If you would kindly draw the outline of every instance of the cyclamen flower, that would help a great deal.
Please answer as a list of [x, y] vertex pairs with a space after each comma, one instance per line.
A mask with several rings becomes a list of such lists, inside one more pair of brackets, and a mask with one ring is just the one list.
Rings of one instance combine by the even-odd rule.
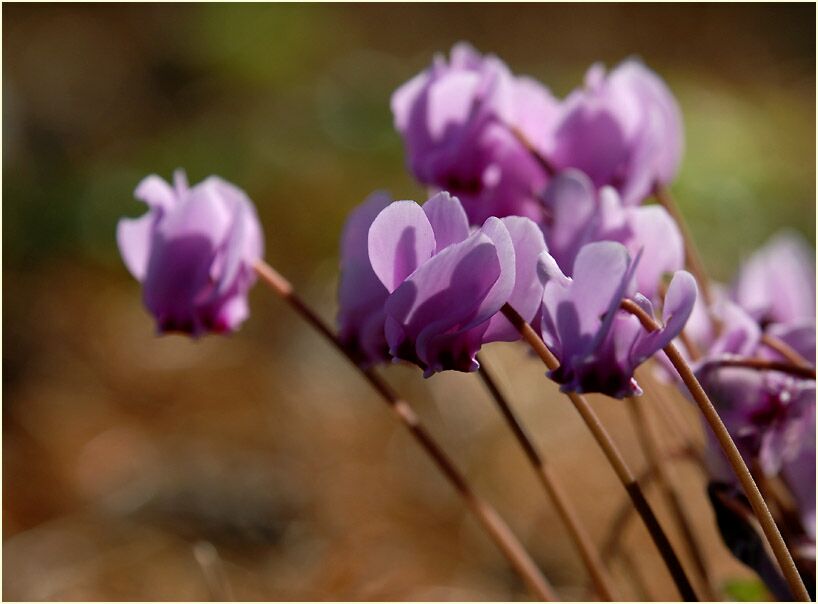
[[777, 322], [782, 323], [806, 319], [815, 320], [816, 290], [814, 252], [801, 236], [791, 231], [784, 231], [777, 234], [763, 247], [755, 252], [742, 266], [733, 293], [735, 301], [761, 323]]
[[175, 172], [174, 187], [156, 175], [146, 177], [136, 188], [135, 197], [148, 205], [149, 211], [138, 219], [120, 219], [117, 229], [117, 241], [125, 264], [134, 277], [143, 284], [143, 302], [155, 318], [160, 332], [181, 332], [196, 336], [206, 332], [222, 333], [236, 330], [249, 314], [247, 294], [255, 279], [253, 263], [263, 256], [263, 235], [253, 204], [242, 190], [213, 175], [194, 187], [189, 187], [184, 171]]
[[540, 268], [545, 284], [542, 308], [541, 326], [543, 339], [560, 361], [560, 367], [548, 375], [561, 385], [561, 391], [599, 392], [618, 398], [642, 394], [633, 376], [636, 368], [666, 345], [680, 333], [693, 308], [697, 293], [695, 281], [689, 273], [679, 270], [672, 279], [664, 302], [663, 315], [664, 327], [652, 333], [647, 332], [636, 317], [620, 309], [621, 299], [630, 297], [652, 315], [652, 305], [644, 296], [635, 293], [633, 282], [636, 262], [632, 262], [625, 246], [615, 242], [595, 242], [584, 246], [577, 255], [571, 278], [565, 276], [549, 254], [541, 254]]
[[674, 272], [684, 267], [684, 242], [677, 225], [665, 209], [657, 205], [633, 207], [624, 207], [620, 197], [614, 188], [606, 186], [598, 191], [588, 176], [577, 170], [569, 169], [558, 174], [550, 181], [543, 195], [543, 201], [546, 212], [543, 228], [549, 251], [564, 272], [570, 272], [580, 248], [591, 242], [608, 240], [623, 243], [634, 256], [642, 251], [641, 260], [635, 270], [637, 290], [651, 300], [656, 300], [663, 274]]
[[587, 71], [584, 88], [572, 92], [564, 101], [551, 137], [542, 143], [541, 149], [556, 169], [576, 168], [586, 173], [597, 187], [609, 185], [617, 189], [626, 205], [637, 205], [651, 194], [656, 184], [668, 184], [674, 179], [682, 156], [684, 141], [681, 113], [676, 100], [660, 77], [637, 60], [627, 60], [606, 75], [603, 65], [595, 64]]
[[350, 214], [344, 226], [341, 243], [341, 270], [339, 288], [339, 311], [338, 315], [339, 337], [342, 343], [355, 353], [363, 365], [369, 365], [390, 359], [384, 333], [384, 305], [389, 293], [384, 285], [376, 275], [369, 260], [368, 233], [372, 223], [379, 213], [391, 203], [391, 198], [385, 192], [376, 192], [371, 195]]
[[715, 360], [701, 365], [696, 372], [697, 377], [718, 410], [719, 414], [747, 463], [752, 466], [757, 459], [762, 471], [769, 476], [777, 475], [785, 463], [793, 461], [814, 433], [815, 395], [815, 382], [772, 371], [761, 371], [747, 368], [719, 367]]
[[389, 293], [385, 306], [385, 335], [392, 357], [412, 362], [423, 368], [426, 377], [443, 370], [474, 371], [479, 367], [475, 355], [485, 342], [518, 340], [517, 330], [497, 311], [507, 302], [529, 321], [536, 314], [542, 297], [542, 286], [536, 274], [537, 256], [546, 249], [540, 230], [532, 221], [522, 217], [489, 218], [481, 228], [470, 231], [466, 214], [458, 199], [444, 192], [433, 196], [422, 207], [411, 201], [398, 201], [387, 206], [372, 223], [368, 240], [369, 258], [374, 271]]
[[461, 200], [472, 224], [480, 224], [490, 216], [520, 215], [538, 220], [541, 216], [537, 194], [545, 183], [547, 175], [509, 129], [514, 126], [533, 141], [545, 137], [557, 112], [557, 103], [548, 90], [532, 79], [513, 76], [506, 65], [493, 55], [483, 56], [466, 43], [453, 46], [449, 62], [437, 55], [431, 67], [404, 84], [393, 94], [391, 104], [396, 128], [404, 139], [411, 171], [421, 183], [451, 192]]

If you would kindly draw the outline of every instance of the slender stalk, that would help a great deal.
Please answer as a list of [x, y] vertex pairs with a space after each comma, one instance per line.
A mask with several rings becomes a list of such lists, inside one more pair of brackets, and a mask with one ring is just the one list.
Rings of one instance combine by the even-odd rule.
[[[696, 378], [693, 372], [672, 342], [663, 349], [691, 394], [711, 428], [742, 486], [761, 525], [765, 536], [781, 568], [794, 597], [804, 601], [811, 601], [791, 555], [771, 514], [746, 464], [712, 403]], [[623, 300], [621, 307], [636, 316], [647, 331], [654, 331], [660, 328], [659, 324], [639, 306], [630, 300]]]
[[789, 362], [794, 365], [801, 367], [811, 367], [810, 363], [792, 347], [782, 340], [769, 334], [762, 334], [760, 341], [761, 343], [779, 354]]
[[506, 126], [512, 134], [538, 164], [548, 176], [554, 176], [557, 172], [557, 170], [551, 163], [534, 145], [519, 128], [512, 125], [506, 124]]
[[290, 283], [269, 264], [259, 260], [253, 267], [261, 280], [280, 297], [286, 301], [298, 314], [323, 335], [358, 369], [366, 380], [393, 411], [421, 447], [425, 451], [462, 498], [469, 509], [475, 516], [534, 595], [544, 601], [554, 601], [558, 599], [553, 589], [517, 538], [491, 505], [475, 494], [464, 476], [426, 429], [408, 402], [400, 398], [384, 380], [372, 370], [360, 367], [353, 356], [324, 321], [298, 297]]
[[576, 546], [594, 584], [601, 598], [610, 602], [617, 599], [611, 579], [603, 565], [596, 548], [570, 503], [564, 488], [542, 455], [536, 447], [500, 389], [486, 364], [485, 359], [478, 354], [479, 374], [510, 428], [514, 434], [541, 482], [555, 506], [560, 517], [567, 527], [570, 536]]
[[[609, 563], [615, 558], [623, 541], [622, 536], [634, 511], [634, 507], [629, 500], [625, 500], [613, 516], [613, 520], [610, 525], [611, 529], [606, 537], [600, 550], [602, 559]], [[668, 452], [668, 459], [686, 460], [698, 464], [698, 457], [696, 451], [687, 445], [686, 447]], [[647, 467], [637, 477], [637, 482], [646, 489], [656, 480], [657, 475], [654, 467]]]
[[704, 560], [704, 555], [692, 529], [690, 520], [673, 485], [671, 468], [665, 464], [649, 420], [643, 406], [636, 397], [628, 397], [628, 404], [639, 443], [649, 467], [655, 468], [658, 487], [679, 528], [687, 549], [690, 554], [697, 572], [700, 578], [706, 600], [716, 600], [713, 591], [711, 578]]
[[[586, 399], [580, 394], [568, 392], [566, 394], [574, 405], [612, 466], [654, 541], [682, 597], [687, 601], [697, 601], [697, 597], [683, 568], [671, 544], [644, 495], [631, 470], [608, 433]], [[559, 366], [559, 362], [535, 331], [509, 304], [505, 304], [501, 311], [550, 370], [556, 370]]]
[[796, 365], [759, 358], [735, 357], [718, 359], [709, 362], [704, 365], [703, 370], [728, 367], [744, 368], [762, 371], [775, 371], [785, 373], [805, 379], [816, 380], [816, 372], [813, 367]]

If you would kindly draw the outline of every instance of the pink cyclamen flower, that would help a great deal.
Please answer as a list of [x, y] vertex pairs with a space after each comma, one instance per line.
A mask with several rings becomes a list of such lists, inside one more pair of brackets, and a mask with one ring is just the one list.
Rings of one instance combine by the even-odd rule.
[[136, 219], [123, 218], [118, 222], [117, 239], [121, 254], [128, 269], [143, 286], [143, 301], [155, 318], [160, 332], [181, 332], [196, 336], [206, 332], [222, 333], [236, 330], [249, 314], [247, 292], [256, 279], [252, 264], [263, 256], [263, 235], [253, 204], [242, 190], [214, 175], [195, 186], [189, 188], [184, 171], [175, 172], [174, 186], [155, 175], [147, 176], [136, 188], [135, 197], [148, 204], [149, 212]]
[[601, 64], [594, 64], [586, 74], [584, 87], [573, 92], [564, 100], [551, 136], [540, 147], [556, 169], [576, 168], [587, 174], [598, 188], [609, 184], [617, 189], [626, 205], [637, 205], [651, 194], [656, 184], [668, 184], [674, 179], [682, 156], [684, 140], [681, 112], [675, 99], [659, 76], [636, 60], [626, 60], [607, 74]]
[[491, 55], [484, 56], [465, 43], [454, 45], [448, 64], [443, 56], [436, 56], [432, 66], [404, 84], [393, 94], [391, 104], [396, 128], [403, 137], [411, 171], [421, 183], [450, 192], [460, 198], [472, 224], [481, 224], [490, 216], [520, 215], [538, 220], [542, 213], [536, 196], [548, 177], [509, 128], [514, 126], [532, 140], [544, 138], [556, 114], [557, 103], [548, 90], [530, 78], [514, 76], [503, 62]]
[[537, 277], [537, 256], [546, 249], [540, 230], [531, 220], [522, 217], [489, 218], [480, 229], [470, 230], [466, 214], [458, 199], [444, 192], [431, 197], [422, 207], [411, 201], [398, 201], [389, 205], [375, 218], [369, 231], [368, 246], [372, 268], [389, 293], [384, 307], [386, 339], [393, 357], [415, 363], [424, 369], [426, 377], [443, 370], [473, 371], [479, 368], [475, 356], [483, 344], [494, 341], [513, 341], [519, 338], [515, 328], [498, 312], [507, 301], [529, 321], [536, 314], [542, 295], [542, 286]]
[[746, 461], [751, 467], [757, 462], [763, 472], [770, 477], [778, 474], [785, 463], [793, 461], [814, 434], [815, 396], [815, 381], [802, 379], [777, 372], [735, 367], [720, 367], [717, 359], [699, 364], [696, 375], [716, 407], [724, 423]]
[[684, 266], [684, 245], [683, 238], [675, 222], [665, 209], [657, 205], [630, 207], [624, 206], [618, 193], [613, 187], [607, 186], [597, 190], [588, 176], [578, 170], [570, 169], [559, 173], [550, 181], [542, 196], [546, 213], [543, 228], [549, 251], [563, 272], [570, 274], [579, 250], [589, 243], [597, 241], [615, 241], [624, 244], [634, 256], [642, 251], [641, 259], [635, 270], [636, 290], [651, 300], [656, 301], [663, 274], [676, 272]]
[[591, 243], [583, 247], [577, 255], [571, 278], [564, 275], [553, 258], [547, 254], [540, 255], [540, 270], [545, 282], [541, 319], [542, 338], [560, 361], [560, 367], [548, 374], [566, 391], [583, 392], [600, 392], [616, 398], [641, 394], [641, 390], [633, 377], [636, 368], [666, 345], [680, 333], [692, 310], [697, 294], [695, 279], [685, 271], [676, 272], [669, 286], [663, 309], [664, 327], [649, 334], [636, 317], [620, 308], [621, 299], [630, 297], [652, 315], [654, 311], [649, 300], [636, 292], [633, 284], [636, 262], [631, 261], [628, 250], [619, 243], [607, 241]]
[[792, 231], [784, 231], [777, 234], [761, 248], [754, 253], [741, 267], [733, 292], [734, 300], [761, 323], [782, 323], [807, 319], [815, 320], [816, 290], [814, 252], [801, 236]]
[[372, 221], [393, 201], [386, 192], [375, 192], [351, 212], [344, 226], [341, 243], [341, 270], [339, 288], [339, 310], [338, 314], [339, 338], [358, 358], [360, 363], [366, 366], [390, 359], [384, 332], [384, 306], [389, 293], [375, 273], [369, 260], [368, 235]]

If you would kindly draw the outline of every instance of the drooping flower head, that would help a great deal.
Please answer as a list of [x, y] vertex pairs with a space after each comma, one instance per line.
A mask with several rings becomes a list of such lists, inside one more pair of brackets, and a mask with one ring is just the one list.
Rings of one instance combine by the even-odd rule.
[[614, 241], [624, 244], [633, 256], [642, 252], [641, 259], [635, 269], [636, 289], [654, 302], [659, 292], [662, 276], [684, 268], [684, 242], [678, 227], [666, 210], [658, 205], [630, 207], [624, 206], [618, 193], [613, 187], [605, 186], [598, 191], [588, 176], [578, 170], [570, 169], [558, 174], [550, 181], [543, 194], [543, 202], [546, 212], [543, 228], [549, 251], [563, 272], [570, 273], [578, 253], [588, 243], [599, 241]]
[[741, 267], [733, 292], [734, 300], [760, 323], [785, 323], [806, 319], [815, 320], [816, 290], [814, 252], [801, 236], [792, 231], [784, 231], [777, 234], [764, 246], [755, 252]]
[[607, 74], [601, 64], [594, 64], [586, 74], [584, 87], [573, 92], [564, 100], [551, 137], [542, 143], [544, 152], [556, 169], [576, 168], [588, 175], [597, 187], [609, 185], [617, 189], [626, 205], [637, 205], [649, 196], [656, 184], [668, 184], [674, 179], [682, 156], [684, 141], [681, 113], [673, 96], [660, 77], [637, 60], [626, 60]]
[[627, 250], [622, 244], [608, 241], [591, 243], [583, 247], [577, 255], [571, 278], [563, 274], [552, 257], [547, 254], [540, 255], [540, 268], [545, 284], [542, 307], [541, 326], [543, 339], [560, 361], [560, 368], [548, 374], [566, 391], [583, 392], [601, 392], [617, 398], [641, 394], [641, 390], [633, 377], [635, 369], [679, 334], [691, 312], [697, 293], [695, 281], [689, 273], [679, 270], [672, 279], [664, 302], [663, 315], [664, 327], [652, 333], [647, 332], [636, 317], [620, 308], [621, 299], [630, 297], [652, 315], [654, 311], [649, 300], [635, 292], [634, 276], [637, 260], [632, 262]]
[[370, 226], [379, 213], [391, 203], [391, 199], [386, 192], [375, 192], [351, 212], [344, 226], [341, 243], [341, 270], [339, 288], [339, 338], [359, 359], [364, 366], [388, 360], [388, 347], [384, 334], [384, 307], [388, 294], [387, 289], [376, 275], [369, 260], [368, 237]]
[[411, 171], [421, 183], [450, 192], [460, 198], [471, 224], [480, 225], [490, 216], [519, 215], [539, 219], [541, 210], [536, 196], [546, 181], [546, 174], [510, 130], [513, 126], [533, 140], [544, 138], [556, 113], [557, 103], [548, 90], [532, 79], [514, 76], [503, 62], [493, 55], [482, 56], [468, 44], [461, 43], [454, 46], [448, 63], [443, 56], [436, 56], [432, 66], [401, 86], [393, 95], [391, 103], [396, 128], [403, 137]]
[[697, 377], [716, 407], [724, 423], [749, 466], [759, 465], [761, 471], [768, 476], [774, 476], [780, 472], [784, 464], [793, 461], [814, 435], [815, 407], [815, 382], [772, 371], [760, 371], [756, 369], [718, 366], [718, 359], [702, 363], [696, 371]]
[[529, 321], [537, 311], [542, 295], [542, 286], [537, 278], [536, 268], [537, 256], [546, 249], [541, 233], [533, 222], [522, 217], [489, 218], [480, 229], [471, 230], [463, 207], [457, 199], [444, 192], [434, 196], [421, 206], [411, 201], [397, 201], [387, 206], [371, 224], [368, 240], [369, 258], [374, 272], [389, 293], [384, 307], [386, 340], [392, 357], [415, 363], [423, 368], [427, 377], [442, 370], [475, 371], [478, 367], [475, 355], [484, 343], [495, 341], [512, 341], [518, 338], [517, 332], [498, 311], [508, 302]]
[[236, 330], [249, 314], [247, 292], [256, 279], [252, 264], [263, 256], [263, 235], [253, 204], [242, 190], [214, 175], [189, 188], [184, 171], [178, 170], [172, 186], [156, 175], [148, 176], [136, 188], [135, 197], [148, 205], [149, 211], [137, 219], [120, 219], [117, 229], [117, 241], [125, 264], [134, 277], [143, 284], [143, 302], [155, 318], [159, 332], [180, 332], [196, 336], [207, 332], [222, 333]]

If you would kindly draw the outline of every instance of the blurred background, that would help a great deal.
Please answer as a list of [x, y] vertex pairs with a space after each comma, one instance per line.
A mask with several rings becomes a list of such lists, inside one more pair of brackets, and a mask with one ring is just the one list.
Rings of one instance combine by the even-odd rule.
[[[502, 57], [515, 73], [536, 76], [561, 97], [580, 83], [589, 64], [639, 55], [668, 81], [683, 109], [688, 149], [674, 190], [713, 276], [729, 281], [740, 260], [782, 226], [797, 229], [815, 244], [815, 5], [807, 4], [520, 5], [4, 4], [3, 13], [3, 597], [16, 600], [354, 599], [361, 600], [526, 599], [527, 592], [445, 482], [372, 392], [333, 350], [260, 286], [250, 296], [253, 314], [236, 336], [191, 341], [178, 337], [156, 338], [137, 286], [121, 264], [113, 238], [118, 217], [143, 213], [131, 194], [142, 176], [185, 167], [192, 182], [216, 173], [244, 188], [257, 204], [267, 235], [267, 256], [328, 319], [334, 316], [340, 229], [349, 210], [375, 188], [420, 201], [424, 194], [404, 170], [403, 150], [388, 111], [391, 91], [461, 39]], [[496, 504], [565, 599], [588, 598], [586, 572], [524, 458], [474, 375], [441, 375], [425, 382], [418, 371], [394, 366], [385, 375], [408, 397], [483, 495]], [[595, 541], [616, 544], [606, 559], [625, 598], [673, 599], [677, 596], [641, 525], [615, 521], [626, 496], [573, 410], [542, 377], [542, 368], [515, 345], [495, 345], [486, 355], [542, 449], [560, 475]], [[759, 597], [749, 572], [732, 560], [718, 539], [700, 471], [682, 460], [676, 471], [718, 585], [733, 597]], [[602, 398], [593, 402], [635, 468], [646, 467], [623, 405]], [[679, 401], [694, 440], [702, 438], [693, 414]], [[682, 444], [682, 435], [665, 430], [667, 451]], [[647, 489], [663, 520], [671, 524], [660, 499]]]

